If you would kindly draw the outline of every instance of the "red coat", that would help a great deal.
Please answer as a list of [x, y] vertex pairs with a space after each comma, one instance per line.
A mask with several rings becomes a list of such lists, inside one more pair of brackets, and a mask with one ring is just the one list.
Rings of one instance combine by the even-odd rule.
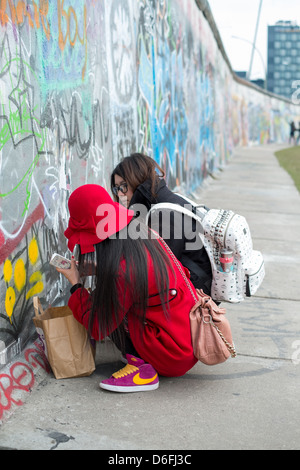
[[[127, 289], [123, 305], [124, 309], [119, 316], [120, 323], [127, 313], [128, 327], [131, 340], [137, 352], [144, 361], [151, 364], [161, 376], [179, 376], [183, 375], [194, 366], [197, 361], [193, 353], [190, 328], [189, 313], [195, 303], [194, 299], [177, 267], [170, 258], [175, 274], [169, 269], [169, 312], [166, 319], [161, 303], [156, 284], [152, 260], [148, 256], [148, 282], [149, 300], [146, 315], [146, 324], [142, 334], [137, 326], [137, 320], [133, 313], [133, 301], [131, 292]], [[75, 318], [87, 328], [91, 304], [89, 292], [85, 290], [81, 294], [81, 289], [77, 289], [71, 296], [68, 304]], [[95, 321], [92, 333], [93, 339], [100, 340], [112, 332], [99, 333], [98, 325]], [[124, 296], [124, 289], [120, 283], [120, 295]], [[189, 279], [189, 272], [183, 268]], [[192, 290], [196, 293], [191, 283]]]

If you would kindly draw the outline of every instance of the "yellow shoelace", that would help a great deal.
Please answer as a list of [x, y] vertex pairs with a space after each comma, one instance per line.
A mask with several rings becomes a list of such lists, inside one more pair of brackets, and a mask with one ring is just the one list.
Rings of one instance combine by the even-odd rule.
[[138, 367], [135, 366], [130, 364], [127, 364], [125, 367], [116, 372], [112, 374], [113, 377], [117, 379], [125, 376], [131, 374], [131, 373], [139, 370]]

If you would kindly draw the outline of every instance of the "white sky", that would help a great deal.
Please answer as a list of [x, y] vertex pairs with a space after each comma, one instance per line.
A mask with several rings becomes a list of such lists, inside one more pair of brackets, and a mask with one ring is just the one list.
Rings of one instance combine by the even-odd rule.
[[[235, 71], [248, 71], [251, 59], [252, 45], [254, 38], [260, 0], [208, 0], [213, 16], [218, 28], [225, 49], [232, 66]], [[278, 20], [291, 21], [295, 21], [300, 26], [300, 0], [263, 0], [261, 10], [260, 19], [256, 43], [256, 48], [259, 52], [255, 51], [252, 68], [251, 79], [264, 78], [265, 76], [264, 68], [267, 68], [267, 25], [274, 25]], [[242, 39], [233, 38], [232, 36], [238, 37]]]

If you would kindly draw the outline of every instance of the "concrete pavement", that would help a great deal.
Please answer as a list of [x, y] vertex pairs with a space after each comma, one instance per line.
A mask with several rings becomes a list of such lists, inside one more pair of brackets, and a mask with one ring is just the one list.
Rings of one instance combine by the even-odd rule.
[[250, 226], [255, 248], [263, 252], [266, 266], [266, 279], [255, 296], [239, 304], [226, 304], [238, 356], [221, 365], [209, 367], [199, 363], [182, 378], [160, 378], [160, 389], [149, 393], [116, 394], [100, 390], [98, 383], [122, 366], [119, 355], [110, 343], [97, 345], [97, 369], [91, 377], [56, 381], [50, 373], [42, 375], [37, 385], [26, 399], [0, 427], [0, 448], [21, 449], [98, 450], [123, 451], [128, 451], [134, 456], [134, 450], [174, 450], [245, 449], [300, 449], [299, 411], [300, 361], [300, 196], [290, 177], [279, 165], [272, 152], [285, 146], [268, 146], [236, 149], [234, 157], [224, 170], [197, 192], [194, 196], [209, 207], [219, 207], [231, 209], [245, 216]]

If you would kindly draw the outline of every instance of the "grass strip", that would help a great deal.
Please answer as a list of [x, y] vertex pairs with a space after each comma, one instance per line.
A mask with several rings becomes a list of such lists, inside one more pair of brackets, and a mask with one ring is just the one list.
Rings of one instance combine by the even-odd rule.
[[275, 156], [276, 156], [281, 167], [285, 169], [289, 173], [293, 180], [299, 192], [300, 192], [300, 146], [291, 147], [275, 152]]

